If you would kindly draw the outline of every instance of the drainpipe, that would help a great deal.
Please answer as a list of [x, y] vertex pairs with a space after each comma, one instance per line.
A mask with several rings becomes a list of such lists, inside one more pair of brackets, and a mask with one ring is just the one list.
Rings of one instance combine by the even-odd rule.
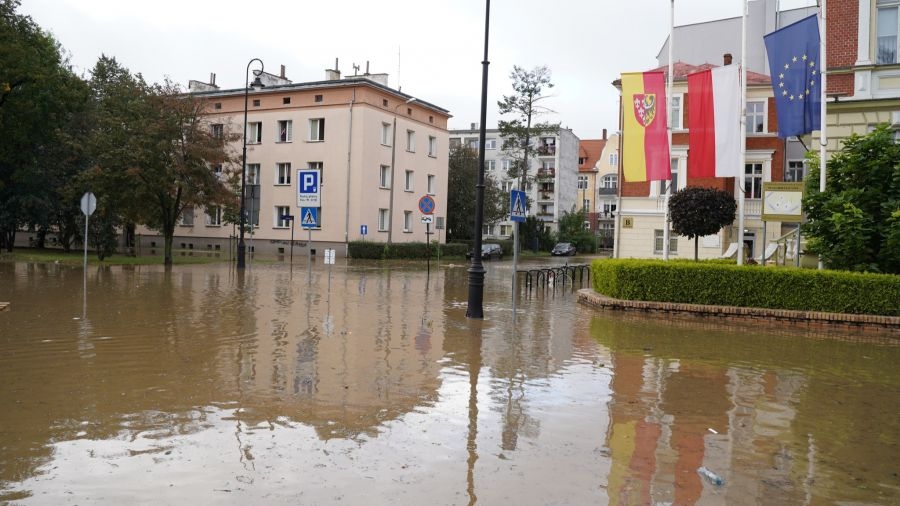
[[355, 87], [352, 92], [352, 96], [349, 105], [349, 120], [348, 135], [347, 158], [346, 183], [346, 200], [345, 207], [346, 211], [345, 218], [345, 257], [349, 256], [349, 234], [350, 212], [351, 169], [352, 135], [353, 107], [355, 102], [356, 92]]

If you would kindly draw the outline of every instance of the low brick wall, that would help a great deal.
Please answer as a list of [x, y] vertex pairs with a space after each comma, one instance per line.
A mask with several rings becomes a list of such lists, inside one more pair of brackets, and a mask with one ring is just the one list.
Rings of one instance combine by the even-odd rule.
[[639, 311], [643, 312], [683, 314], [703, 317], [737, 319], [749, 322], [787, 323], [800, 328], [857, 331], [886, 332], [895, 333], [900, 337], [900, 317], [819, 312], [709, 305], [622, 300], [610, 298], [596, 292], [592, 288], [578, 290], [578, 302], [594, 308], [624, 311]]

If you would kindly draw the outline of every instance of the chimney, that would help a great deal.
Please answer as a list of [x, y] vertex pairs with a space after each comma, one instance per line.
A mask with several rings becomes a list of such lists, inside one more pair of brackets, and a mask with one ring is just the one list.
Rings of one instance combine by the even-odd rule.
[[725, 67], [732, 64], [732, 54], [730, 53], [725, 53], [723, 57]]
[[607, 130], [608, 129], [604, 128], [602, 130], [602, 140], [607, 140]]
[[216, 82], [216, 74], [214, 73], [210, 73], [210, 77], [209, 84], [215, 86]]
[[282, 64], [280, 67], [280, 76], [283, 80], [284, 79], [287, 77], [285, 75], [286, 69], [285, 65]]
[[471, 130], [476, 130], [480, 128], [480, 123], [471, 123]]

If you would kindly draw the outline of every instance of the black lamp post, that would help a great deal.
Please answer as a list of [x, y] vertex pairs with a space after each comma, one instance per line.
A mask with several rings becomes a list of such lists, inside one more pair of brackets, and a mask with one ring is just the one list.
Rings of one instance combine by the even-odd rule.
[[291, 233], [290, 256], [290, 264], [292, 265], [293, 254], [294, 238], [294, 219], [295, 219], [294, 215], [287, 214], [289, 215], [282, 215], [281, 218], [284, 221], [290, 221]]
[[241, 188], [240, 219], [239, 236], [237, 258], [237, 269], [245, 269], [246, 265], [246, 248], [244, 238], [245, 233], [246, 211], [245, 203], [246, 173], [247, 133], [248, 99], [248, 94], [250, 85], [249, 80], [250, 66], [255, 62], [259, 62], [260, 68], [258, 71], [254, 70], [255, 79], [252, 84], [253, 89], [258, 89], [264, 86], [259, 77], [262, 73], [264, 69], [264, 65], [261, 59], [255, 58], [248, 62], [245, 77], [245, 87], [243, 147], [242, 154]]
[[481, 257], [484, 197], [485, 181], [485, 149], [488, 72], [489, 63], [488, 58], [490, 0], [486, 0], [485, 30], [482, 84], [480, 119], [478, 176], [476, 188], [474, 235], [472, 262], [468, 270], [469, 281], [467, 317], [483, 319], [483, 300], [485, 271]]

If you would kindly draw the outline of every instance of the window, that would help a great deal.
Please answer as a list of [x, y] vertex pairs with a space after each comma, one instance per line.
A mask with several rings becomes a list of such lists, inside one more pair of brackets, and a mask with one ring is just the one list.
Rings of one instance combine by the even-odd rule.
[[253, 107], [258, 107], [262, 104], [261, 103], [260, 99], [254, 99], [253, 102]]
[[538, 154], [544, 156], [554, 156], [556, 153], [556, 145], [555, 147], [556, 139], [553, 137], [544, 137], [540, 139], [538, 147]]
[[388, 107], [389, 105], [389, 103], [387, 99], [383, 99], [383, 107]]
[[314, 95], [314, 102], [321, 103], [319, 102], [323, 102], [323, 95], [321, 94], [318, 94]]
[[432, 195], [435, 194], [435, 184], [436, 180], [434, 175], [429, 174], [427, 177], [427, 193]]
[[675, 192], [679, 189], [678, 182], [678, 176], [679, 158], [672, 158], [670, 162], [671, 164], [671, 181], [667, 181], [663, 180], [659, 181], [659, 192], [660, 196], [665, 194], [669, 185], [671, 185], [671, 193]]
[[746, 130], [748, 134], [759, 133], [765, 133], [765, 107], [766, 103], [762, 101], [747, 101]]
[[212, 170], [215, 175], [220, 178], [223, 176], [223, 165], [221, 164], [215, 164], [212, 166]]
[[496, 149], [497, 141], [495, 138], [487, 138], [485, 141], [485, 149], [488, 150], [494, 150]]
[[500, 235], [503, 236], [510, 236], [512, 233], [512, 226], [510, 225], [505, 225], [501, 224], [499, 228], [500, 230]]
[[763, 163], [745, 163], [744, 180], [744, 184], [745, 198], [760, 199], [762, 194], [762, 175]]
[[579, 175], [578, 178], [577, 185], [577, 189], [587, 189], [588, 185], [588, 177], [585, 175]]
[[494, 225], [490, 224], [487, 224], [483, 225], [483, 235], [488, 236], [493, 236], [494, 234]]
[[601, 177], [601, 188], [610, 189], [617, 189], [617, 174], [609, 174]]
[[555, 168], [555, 160], [542, 160], [541, 163], [541, 170], [545, 171], [546, 172], [554, 172]]
[[381, 134], [381, 144], [387, 146], [391, 145], [391, 123], [382, 123]]
[[579, 157], [578, 160], [578, 165], [583, 165], [587, 162], [587, 158], [585, 157]]
[[290, 215], [290, 210], [289, 206], [276, 206], [274, 215], [275, 221], [274, 226], [277, 228], [289, 228], [292, 220], [285, 218]]
[[405, 191], [413, 191], [413, 171], [411, 170], [406, 170], [405, 173]]
[[388, 231], [388, 226], [389, 220], [388, 209], [380, 208], [378, 211], [378, 231]]
[[278, 122], [278, 142], [292, 142], [292, 120], [282, 120]]
[[412, 227], [413, 215], [412, 211], [404, 211], [404, 232], [412, 232]]
[[460, 147], [461, 146], [461, 142], [460, 138], [455, 138], [455, 137], [449, 139], [449, 145], [451, 149]]
[[485, 171], [494, 171], [496, 167], [496, 160], [486, 160], [485, 163]]
[[217, 110], [221, 110], [222, 106], [221, 102], [215, 102], [214, 105], [214, 109]]
[[221, 139], [224, 135], [224, 124], [211, 124], [211, 135], [217, 139]]
[[[654, 254], [663, 254], [664, 231], [660, 229], [656, 229], [654, 232]], [[669, 254], [677, 253], [677, 236], [670, 231], [669, 238]]]
[[619, 166], [618, 165], [618, 154], [619, 153], [615, 152], [609, 154], [609, 165], [615, 167]]
[[289, 105], [291, 102], [291, 97], [283, 97], [283, 105]]
[[428, 156], [433, 157], [437, 157], [437, 138], [433, 136], [429, 136], [428, 141]]
[[221, 226], [222, 220], [223, 208], [216, 206], [206, 208], [206, 226]]
[[261, 143], [262, 137], [261, 138], [262, 130], [262, 122], [251, 122], [248, 124], [247, 143], [250, 144], [256, 144]]
[[251, 185], [260, 185], [260, 179], [259, 175], [260, 171], [260, 164], [256, 163], [247, 164], [246, 179], [246, 184]]
[[501, 182], [501, 188], [503, 192], [508, 193], [512, 191], [513, 187], [513, 181], [509, 180], [508, 180]]
[[188, 206], [183, 209], [180, 218], [180, 225], [185, 226], [193, 226], [194, 222], [194, 211], [193, 207]]
[[501, 161], [501, 170], [505, 171], [507, 173], [511, 170], [512, 164], [512, 160], [506, 159], [502, 160]]
[[276, 172], [275, 185], [291, 185], [291, 163], [276, 163]]
[[671, 121], [671, 126], [673, 130], [678, 130], [682, 129], [682, 95], [677, 95], [673, 94], [671, 108], [672, 112]]
[[898, 6], [900, 3], [896, 0], [877, 0], [876, 55], [876, 64], [890, 64], [897, 63], [898, 41]]
[[804, 161], [793, 160], [788, 162], [788, 166], [786, 170], [784, 180], [787, 182], [801, 182], [805, 179], [806, 171]]
[[615, 215], [614, 214], [616, 210], [616, 204], [611, 202], [604, 202], [603, 205], [603, 210], [604, 214], [608, 216], [611, 215]]
[[379, 187], [384, 188], [390, 188], [390, 166], [385, 165], [381, 165], [379, 172]]
[[411, 130], [407, 130], [406, 135], [406, 152], [415, 152], [415, 132]]
[[582, 209], [586, 211], [588, 211], [590, 208], [590, 199], [586, 198], [582, 200]]
[[467, 148], [477, 151], [479, 148], [479, 142], [478, 138], [466, 138], [465, 140], [465, 144]]
[[326, 119], [322, 118], [309, 119], [309, 141], [325, 141], [325, 120]]

